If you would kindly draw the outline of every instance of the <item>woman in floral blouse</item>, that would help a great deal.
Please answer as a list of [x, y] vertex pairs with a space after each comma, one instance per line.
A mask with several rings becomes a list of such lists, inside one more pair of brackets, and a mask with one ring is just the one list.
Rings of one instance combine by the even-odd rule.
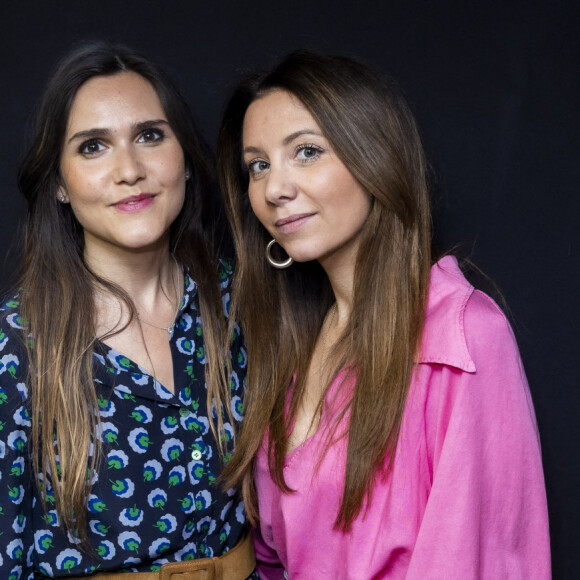
[[95, 42], [76, 49], [60, 63], [48, 85], [40, 106], [32, 145], [21, 170], [20, 187], [29, 205], [18, 294], [3, 302], [0, 331], [0, 578], [9, 579], [45, 577], [109, 577], [110, 573], [127, 571], [134, 580], [157, 578], [163, 573], [214, 569], [217, 578], [244, 579], [253, 572], [253, 556], [243, 536], [245, 517], [242, 503], [234, 493], [226, 493], [215, 483], [224, 461], [230, 456], [232, 437], [240, 418], [246, 359], [239, 332], [235, 332], [226, 358], [220, 345], [229, 305], [230, 265], [213, 260], [203, 229], [208, 180], [202, 149], [185, 103], [163, 72], [131, 50]]

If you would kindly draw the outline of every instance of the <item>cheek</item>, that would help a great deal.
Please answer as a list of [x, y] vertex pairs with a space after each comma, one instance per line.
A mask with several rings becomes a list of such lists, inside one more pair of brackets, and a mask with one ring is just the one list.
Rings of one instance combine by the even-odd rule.
[[371, 197], [365, 193], [361, 192], [361, 197], [359, 205], [359, 213], [361, 217], [363, 222], [367, 222], [366, 221], [370, 215], [373, 205]]
[[249, 200], [251, 208], [255, 216], [265, 229], [269, 231], [270, 234], [274, 236], [273, 229], [268, 218], [268, 213], [266, 204], [263, 196], [257, 195], [256, 194], [252, 195], [249, 191]]
[[158, 165], [157, 173], [166, 183], [170, 183], [174, 185], [183, 184], [185, 187], [185, 163], [183, 158], [168, 157]]
[[108, 171], [106, 167], [103, 163], [84, 163], [73, 160], [62, 159], [60, 166], [60, 176], [61, 182], [65, 189], [71, 199], [76, 198], [77, 203], [89, 202], [96, 197], [99, 197], [106, 188]]
[[142, 150], [142, 162], [149, 177], [167, 185], [174, 185], [178, 183], [185, 183], [185, 157], [180, 145], [176, 142], [164, 142], [161, 146]]
[[339, 200], [335, 198], [336, 207], [343, 207], [346, 213], [354, 222], [366, 221], [370, 213], [372, 206], [372, 200], [370, 195], [348, 174], [347, 178], [343, 182], [340, 198]]
[[371, 209], [371, 204], [369, 198], [361, 196], [360, 201], [352, 209], [351, 225], [354, 230], [358, 232], [362, 230], [366, 223], [369, 217]]
[[66, 172], [61, 172], [61, 177], [62, 183], [72, 205], [81, 205], [89, 202], [98, 196], [101, 189], [99, 175], [95, 175], [95, 171], [86, 170], [82, 171], [69, 167]]

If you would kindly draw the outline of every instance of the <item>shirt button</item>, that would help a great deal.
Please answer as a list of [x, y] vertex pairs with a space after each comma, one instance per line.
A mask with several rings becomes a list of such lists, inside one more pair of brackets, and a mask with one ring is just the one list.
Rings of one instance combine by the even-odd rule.
[[196, 449], [194, 449], [191, 454], [192, 459], [195, 460], [200, 460], [202, 457], [202, 453], [200, 450]]

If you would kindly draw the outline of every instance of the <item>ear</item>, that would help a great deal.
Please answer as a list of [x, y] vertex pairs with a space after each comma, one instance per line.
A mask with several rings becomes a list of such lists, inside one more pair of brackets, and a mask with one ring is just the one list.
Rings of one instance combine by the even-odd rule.
[[63, 185], [59, 186], [57, 197], [58, 201], [64, 204], [69, 203], [69, 200], [68, 195], [64, 187]]

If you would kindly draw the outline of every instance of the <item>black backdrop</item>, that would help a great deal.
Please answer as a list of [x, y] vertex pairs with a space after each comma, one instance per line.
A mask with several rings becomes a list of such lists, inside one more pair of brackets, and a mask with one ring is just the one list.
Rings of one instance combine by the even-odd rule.
[[438, 179], [434, 193], [437, 244], [444, 250], [456, 245], [494, 279], [507, 300], [526, 367], [540, 427], [550, 511], [554, 578], [577, 578], [580, 567], [580, 463], [578, 421], [580, 417], [579, 381], [575, 366], [580, 363], [580, 315], [576, 289], [579, 281], [580, 149], [580, 40], [580, 11], [565, 1], [454, 2], [450, 1], [332, 1], [280, 2], [259, 0], [226, 2], [107, 0], [97, 2], [1, 0], [0, 11], [0, 184], [0, 242], [7, 258], [0, 263], [0, 286], [7, 285], [16, 255], [9, 251], [24, 208], [16, 188], [16, 171], [23, 149], [26, 123], [54, 61], [74, 42], [88, 38], [106, 38], [135, 46], [169, 70], [192, 105], [206, 138], [213, 146], [225, 97], [242, 71], [270, 64], [288, 50], [301, 47], [357, 55], [398, 79], [418, 116], [428, 153]]

